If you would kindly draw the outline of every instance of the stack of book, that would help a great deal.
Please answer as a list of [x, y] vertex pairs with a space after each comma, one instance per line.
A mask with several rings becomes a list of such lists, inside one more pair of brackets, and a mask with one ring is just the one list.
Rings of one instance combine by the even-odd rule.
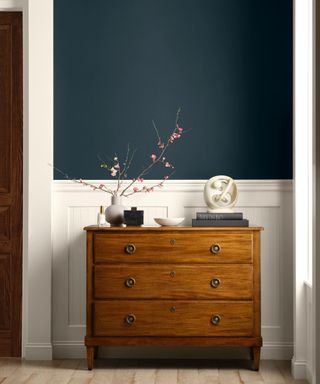
[[249, 227], [249, 221], [243, 218], [243, 212], [221, 213], [216, 213], [196, 212], [196, 219], [192, 219], [192, 227]]

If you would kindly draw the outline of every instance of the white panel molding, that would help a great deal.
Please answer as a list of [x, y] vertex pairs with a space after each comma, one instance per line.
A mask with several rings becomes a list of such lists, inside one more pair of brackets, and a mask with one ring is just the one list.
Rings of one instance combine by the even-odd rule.
[[[293, 353], [292, 337], [293, 331], [292, 308], [292, 198], [292, 181], [288, 180], [238, 180], [239, 198], [237, 206], [249, 219], [251, 223], [263, 226], [262, 241], [262, 332], [264, 340], [264, 346], [262, 350], [262, 358], [267, 359], [271, 358], [290, 359]], [[83, 226], [95, 224], [99, 205], [110, 205], [110, 195], [99, 191], [95, 191], [69, 181], [53, 181], [53, 224], [53, 349], [54, 357], [85, 357], [83, 342], [85, 331], [85, 234]], [[202, 194], [206, 180], [169, 180], [162, 189], [149, 194], [136, 194], [125, 200], [127, 205], [141, 207], [145, 212], [145, 225], [155, 225], [153, 217], [164, 215], [186, 217], [185, 224], [189, 226], [196, 211], [206, 210]], [[131, 349], [121, 349], [121, 354], [117, 349], [107, 348], [103, 355], [113, 356], [118, 353], [123, 357], [130, 357]], [[109, 180], [108, 186], [114, 188], [116, 183]], [[96, 181], [98, 186], [102, 181]]]

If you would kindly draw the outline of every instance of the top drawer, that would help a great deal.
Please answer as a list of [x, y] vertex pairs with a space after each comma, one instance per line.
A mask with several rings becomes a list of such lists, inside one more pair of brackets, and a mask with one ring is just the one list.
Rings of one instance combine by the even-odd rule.
[[94, 263], [117, 263], [121, 262], [130, 263], [197, 263], [252, 263], [252, 233], [225, 233], [209, 231], [211, 232], [194, 233], [196, 232], [182, 233], [173, 232], [171, 233], [144, 233], [98, 233], [94, 234], [93, 248]]

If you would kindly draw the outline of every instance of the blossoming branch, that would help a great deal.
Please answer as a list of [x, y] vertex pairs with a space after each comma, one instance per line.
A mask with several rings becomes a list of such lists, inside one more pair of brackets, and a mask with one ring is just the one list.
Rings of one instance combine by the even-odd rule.
[[[115, 190], [112, 190], [102, 183], [98, 186], [89, 183], [81, 179], [71, 179], [74, 182], [79, 183], [94, 190], [100, 190], [115, 196], [122, 196], [127, 197], [135, 193], [148, 192], [152, 192], [157, 188], [161, 188], [166, 180], [170, 178], [174, 172], [175, 167], [167, 158], [166, 154], [167, 148], [177, 140], [181, 138], [186, 131], [179, 125], [180, 109], [179, 107], [176, 116], [174, 128], [170, 135], [164, 141], [160, 136], [159, 132], [154, 122], [152, 122], [157, 138], [157, 142], [154, 150], [150, 155], [150, 162], [147, 166], [143, 167], [139, 174], [124, 185], [124, 181], [128, 179], [128, 172], [132, 164], [137, 149], [131, 150], [129, 143], [128, 145], [126, 155], [123, 163], [116, 154], [108, 163], [100, 159], [101, 163], [100, 166], [108, 172], [112, 178], [116, 178], [117, 182], [117, 186]], [[157, 164], [162, 165], [167, 170], [171, 169], [171, 172], [167, 172], [162, 181], [150, 186], [144, 185], [145, 177], [153, 168]], [[67, 175], [59, 169], [55, 167], [58, 172], [62, 174], [65, 178], [70, 179]]]

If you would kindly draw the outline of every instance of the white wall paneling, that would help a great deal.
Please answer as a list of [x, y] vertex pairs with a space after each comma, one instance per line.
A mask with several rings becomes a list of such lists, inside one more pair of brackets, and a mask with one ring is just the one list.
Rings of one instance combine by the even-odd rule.
[[[292, 181], [270, 181], [237, 181], [239, 192], [238, 210], [243, 211], [251, 223], [263, 226], [265, 229], [262, 233], [262, 331], [264, 339], [262, 358], [291, 359], [293, 352], [292, 287], [293, 282], [292, 247], [293, 220], [292, 213]], [[82, 227], [95, 223], [98, 211], [100, 205], [110, 205], [110, 195], [97, 191], [93, 192], [80, 185], [64, 181], [56, 181], [53, 185], [53, 306], [53, 345], [55, 357], [77, 357], [84, 356], [83, 340], [85, 332], [85, 233]], [[206, 210], [202, 195], [204, 181], [168, 181], [162, 190], [148, 194], [136, 194], [126, 200], [128, 206], [137, 206], [145, 210], [145, 225], [154, 225], [153, 217], [166, 216], [186, 217], [185, 224], [190, 225], [196, 211]], [[136, 354], [136, 350], [111, 348], [104, 352], [111, 356], [132, 356]], [[154, 355], [164, 353], [155, 348]]]

